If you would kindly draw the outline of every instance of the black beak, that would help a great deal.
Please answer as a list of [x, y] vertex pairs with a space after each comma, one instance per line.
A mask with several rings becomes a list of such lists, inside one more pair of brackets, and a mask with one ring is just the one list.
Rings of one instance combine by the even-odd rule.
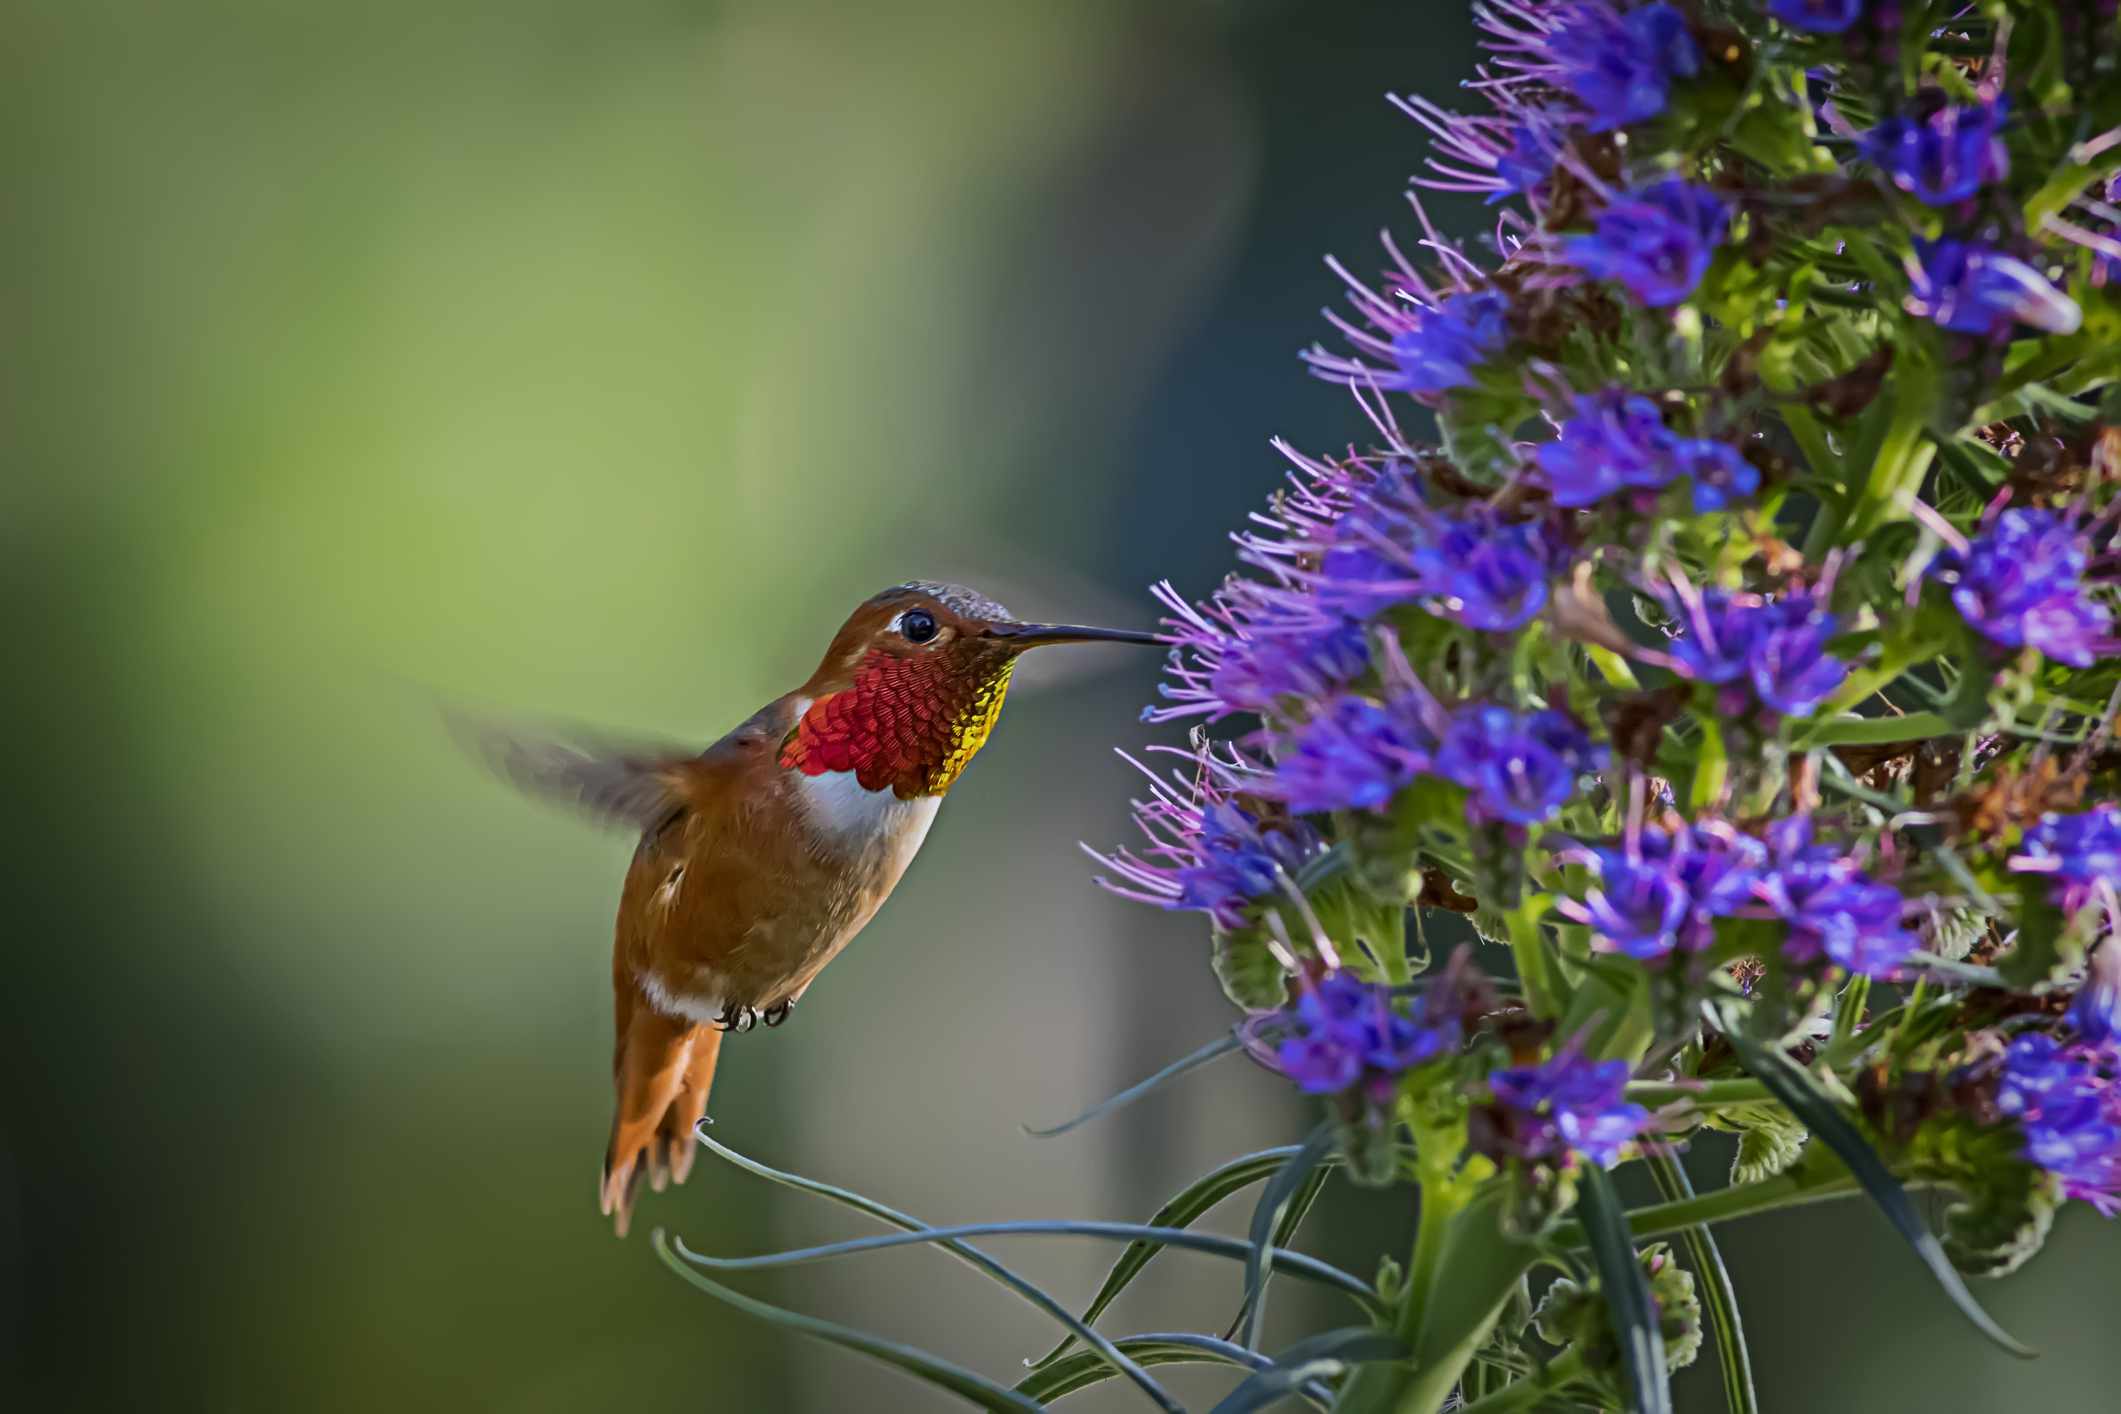
[[1082, 626], [1013, 623], [988, 626], [984, 636], [1002, 640], [1012, 647], [1021, 649], [1054, 644], [1111, 642], [1151, 646], [1165, 646], [1155, 635], [1143, 632]]

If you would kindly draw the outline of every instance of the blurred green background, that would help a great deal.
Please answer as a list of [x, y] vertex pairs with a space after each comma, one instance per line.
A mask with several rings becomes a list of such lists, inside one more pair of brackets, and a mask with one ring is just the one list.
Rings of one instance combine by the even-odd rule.
[[[904, 1410], [938, 1400], [849, 1356], [791, 1343], [688, 1290], [597, 1216], [592, 1189], [608, 1116], [608, 927], [628, 843], [520, 803], [452, 754], [433, 714], [435, 696], [703, 742], [803, 676], [846, 607], [903, 577], [964, 578], [1028, 615], [1147, 622], [1150, 579], [1204, 591], [1228, 564], [1224, 535], [1277, 479], [1269, 434], [1325, 449], [1361, 435], [1342, 394], [1304, 379], [1292, 356], [1335, 291], [1321, 252], [1365, 267], [1421, 147], [1383, 91], [1446, 93], [1474, 60], [1460, 7], [1277, 0], [878, 4], [372, 0], [367, 4], [7, 2], [0, 582], [9, 606], [6, 1106], [0, 1118], [0, 1325], [11, 1408]], [[713, 1109], [728, 1143], [940, 1219], [1142, 1216], [1195, 1171], [1308, 1122], [1279, 1085], [1232, 1065], [1062, 1141], [1020, 1136], [1195, 1046], [1226, 1021], [1197, 926], [1103, 897], [1074, 843], [1124, 838], [1130, 775], [1107, 748], [1137, 742], [1154, 664], [1115, 652], [1040, 665], [890, 907], [783, 1030], [730, 1045]], [[2121, 1369], [2113, 1315], [2115, 1231], [2078, 1211], [2030, 1271], [1983, 1294], [2048, 1357], [2022, 1368], [1975, 1342], [1873, 1216], [1852, 1208], [1756, 1221], [1729, 1234], [1770, 1410], [2097, 1407]], [[1040, 1322], [934, 1254], [903, 1253], [751, 1283], [777, 1299], [924, 1343], [999, 1375], [1047, 1342]], [[709, 1160], [640, 1215], [706, 1249], [744, 1252], [859, 1230]], [[1228, 1270], [1171, 1258], [1115, 1314], [1114, 1329], [1221, 1325], [1232, 1301]], [[1393, 1204], [1353, 1200], [1314, 1239], [1350, 1262], [1404, 1224]], [[1071, 1299], [1086, 1296], [1113, 1251], [1045, 1243], [1014, 1255]], [[1273, 1322], [1291, 1332], [1324, 1314], [1283, 1290]], [[1716, 1398], [1700, 1370], [1681, 1385], [1682, 1408]]]

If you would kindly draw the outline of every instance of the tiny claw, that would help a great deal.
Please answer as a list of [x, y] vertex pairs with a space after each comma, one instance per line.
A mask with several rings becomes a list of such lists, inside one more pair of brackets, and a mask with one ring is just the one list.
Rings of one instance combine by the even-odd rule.
[[762, 1015], [763, 1024], [769, 1028], [777, 1028], [787, 1020], [795, 1004], [794, 999], [785, 999], [766, 1008]]

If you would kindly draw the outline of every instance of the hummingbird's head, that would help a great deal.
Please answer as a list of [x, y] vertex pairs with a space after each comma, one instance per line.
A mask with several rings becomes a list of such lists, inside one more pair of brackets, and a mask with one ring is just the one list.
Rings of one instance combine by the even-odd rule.
[[812, 775], [851, 770], [866, 790], [892, 789], [901, 798], [944, 793], [987, 739], [999, 713], [1016, 659], [1034, 646], [1071, 643], [1112, 642], [1158, 645], [1153, 635], [1131, 631], [1020, 622], [998, 603], [960, 585], [914, 581], [881, 592], [860, 605], [836, 634], [818, 668], [799, 694], [809, 702], [781, 747], [781, 765]]

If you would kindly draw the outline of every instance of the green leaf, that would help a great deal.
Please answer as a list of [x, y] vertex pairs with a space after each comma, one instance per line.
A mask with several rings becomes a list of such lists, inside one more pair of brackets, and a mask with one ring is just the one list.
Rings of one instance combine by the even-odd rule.
[[1780, 1103], [1765, 1102], [1720, 1107], [1704, 1119], [1705, 1126], [1738, 1134], [1739, 1138], [1730, 1173], [1731, 1184], [1751, 1183], [1784, 1171], [1798, 1159], [1809, 1136], [1803, 1126]]
[[[886, 1235], [739, 1258], [720, 1258], [694, 1252], [673, 1238], [673, 1246], [690, 1262], [721, 1270], [751, 1270], [777, 1268], [909, 1245], [938, 1244], [977, 1236], [1080, 1236], [1123, 1241], [1149, 1240], [1159, 1244], [1249, 1263], [1257, 1250], [1251, 1243], [1238, 1239], [1180, 1229], [1156, 1228], [1138, 1224], [1094, 1221], [1016, 1221], [956, 1225]], [[1367, 1283], [1318, 1259], [1276, 1247], [1266, 1252], [1267, 1267], [1340, 1289], [1374, 1313], [1379, 1309], [1375, 1294]]]
[[657, 1256], [684, 1280], [726, 1304], [769, 1323], [834, 1344], [895, 1367], [931, 1385], [955, 1395], [978, 1408], [993, 1411], [1038, 1411], [1043, 1407], [1035, 1401], [932, 1354], [843, 1325], [771, 1305], [709, 1279], [681, 1260], [660, 1228], [650, 1238]]
[[[1091, 1346], [1095, 1357], [1126, 1377], [1169, 1414], [1184, 1414], [1181, 1406], [1143, 1369], [1044, 1290], [979, 1249], [962, 1242], [950, 1241], [939, 1244], [948, 1252], [1008, 1288], [1054, 1318], [1070, 1331], [1069, 1340], [1081, 1339]], [[927, 1232], [933, 1229], [917, 1219], [858, 1193], [777, 1169], [751, 1159], [712, 1138], [707, 1131], [710, 1120], [703, 1120], [696, 1133], [700, 1143], [722, 1159], [770, 1181], [835, 1201], [908, 1232]]]
[[[1343, 1155], [1330, 1153], [1307, 1177], [1288, 1203], [1273, 1235], [1273, 1246], [1286, 1249], [1290, 1246], [1321, 1191], [1335, 1162], [1343, 1160]], [[1249, 1308], [1242, 1305], [1226, 1334], [1226, 1338], [1234, 1337], [1238, 1329], [1245, 1321]], [[1342, 1127], [1336, 1127], [1336, 1143], [1345, 1142], [1346, 1136]], [[1265, 1285], [1271, 1274], [1262, 1276], [1260, 1301], [1264, 1300]]]
[[[1757, 1414], [1758, 1402], [1734, 1285], [1709, 1226], [1701, 1225], [1686, 1229], [1681, 1236], [1698, 1275], [1702, 1305], [1716, 1345], [1727, 1407], [1731, 1414]], [[1664, 1199], [1671, 1201], [1694, 1198], [1696, 1192], [1680, 1161], [1667, 1150], [1653, 1149], [1646, 1152], [1647, 1165]]]
[[1672, 1408], [1663, 1337], [1656, 1309], [1630, 1233], [1627, 1214], [1608, 1173], [1597, 1164], [1587, 1164], [1581, 1191], [1582, 1220], [1603, 1291], [1608, 1318], [1620, 1350], [1632, 1414], [1671, 1414]]
[[1211, 1414], [1251, 1414], [1316, 1380], [1338, 1377], [1357, 1364], [1404, 1359], [1407, 1352], [1401, 1342], [1391, 1335], [1370, 1327], [1350, 1327], [1310, 1337], [1276, 1355], [1269, 1366], [1252, 1375], [1212, 1408]]
[[1237, 1323], [1242, 1346], [1257, 1349], [1260, 1325], [1264, 1319], [1267, 1254], [1277, 1246], [1274, 1239], [1279, 1224], [1310, 1176], [1333, 1149], [1333, 1130], [1330, 1124], [1319, 1126], [1268, 1181], [1256, 1206], [1250, 1230], [1250, 1248], [1245, 1265], [1244, 1293]]
[[1095, 1105], [1072, 1119], [1054, 1127], [1042, 1129], [1023, 1126], [1024, 1132], [1035, 1138], [1056, 1137], [1134, 1102], [1170, 1080], [1241, 1049], [1242, 1041], [1233, 1031], [1176, 1061], [1144, 1080]]
[[[1115, 1343], [1133, 1359], [1147, 1367], [1169, 1364], [1213, 1364], [1254, 1371], [1266, 1368], [1271, 1363], [1263, 1356], [1213, 1336], [1186, 1331], [1125, 1336]], [[1078, 1351], [1032, 1373], [1014, 1387], [1017, 1393], [1050, 1404], [1112, 1377], [1112, 1369], [1088, 1351]], [[1331, 1391], [1313, 1387], [1297, 1390], [1298, 1396], [1322, 1410], [1329, 1406]]]
[[2014, 1339], [1990, 1318], [1965, 1285], [1936, 1236], [1926, 1228], [1908, 1193], [1861, 1132], [1794, 1062], [1745, 1033], [1730, 1014], [1708, 1003], [1711, 1018], [1723, 1032], [1746, 1070], [1764, 1083], [1844, 1163], [1929, 1270], [1950, 1299], [1984, 1336], [2013, 1355], [2029, 1359], [2036, 1353]]
[[[1148, 1220], [1151, 1227], [1186, 1228], [1231, 1195], [1272, 1175], [1300, 1146], [1289, 1145], [1245, 1155], [1225, 1163], [1168, 1199]], [[1094, 1322], [1162, 1249], [1160, 1242], [1138, 1241], [1130, 1244], [1117, 1260], [1080, 1318], [1086, 1323]], [[1074, 1342], [1070, 1336], [1030, 1365], [1033, 1370], [1043, 1369], [1062, 1357]]]

